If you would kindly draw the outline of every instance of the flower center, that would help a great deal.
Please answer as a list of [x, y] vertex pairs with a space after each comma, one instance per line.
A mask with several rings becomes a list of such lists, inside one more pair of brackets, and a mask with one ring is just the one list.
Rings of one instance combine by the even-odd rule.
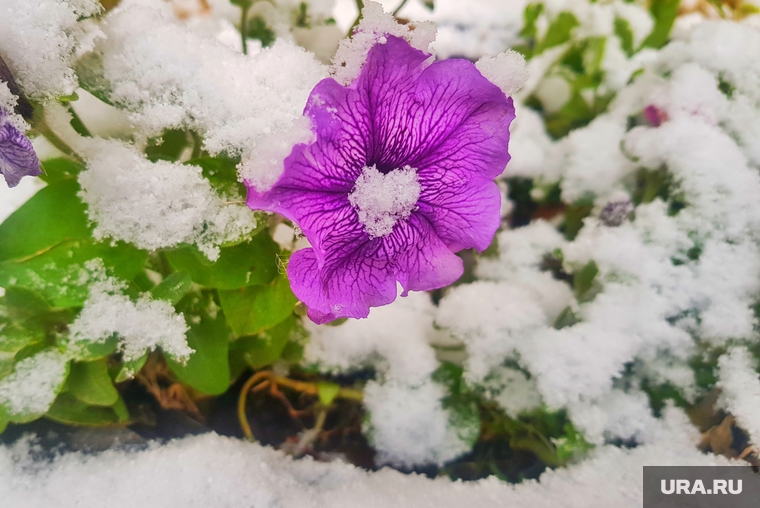
[[385, 174], [373, 166], [364, 167], [355, 185], [354, 189], [349, 196], [349, 202], [357, 211], [360, 221], [371, 238], [389, 236], [398, 220], [407, 219], [411, 213], [416, 208], [421, 189], [417, 176], [417, 170], [409, 166], [393, 170]]

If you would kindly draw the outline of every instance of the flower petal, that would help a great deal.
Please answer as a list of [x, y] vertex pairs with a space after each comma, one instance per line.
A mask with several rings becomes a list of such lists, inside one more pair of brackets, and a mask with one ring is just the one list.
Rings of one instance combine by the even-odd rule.
[[398, 243], [402, 238], [405, 247], [396, 258], [396, 277], [404, 289], [402, 296], [406, 296], [409, 290], [418, 291], [427, 291], [450, 285], [462, 276], [464, 270], [462, 259], [453, 253], [449, 247], [438, 237], [428, 220], [419, 214], [412, 214], [408, 221], [399, 222], [391, 235], [384, 239], [388, 243], [392, 241]]
[[363, 109], [356, 114], [368, 115], [371, 120], [371, 131], [366, 133], [371, 141], [367, 165], [374, 164], [387, 171], [408, 165], [420, 169], [439, 163], [464, 148], [468, 154], [465, 167], [491, 180], [500, 175], [509, 159], [507, 148], [509, 137], [509, 125], [514, 116], [514, 107], [501, 90], [482, 76], [475, 66], [467, 60], [453, 59], [427, 65], [430, 56], [413, 48], [401, 38], [388, 36], [386, 44], [378, 44], [373, 47], [360, 76], [353, 86], [362, 99]]
[[422, 191], [418, 203], [419, 213], [429, 220], [437, 236], [454, 252], [469, 248], [475, 248], [481, 252], [490, 245], [501, 221], [500, 211], [501, 197], [498, 186], [490, 180], [476, 179], [468, 179], [470, 175], [461, 175], [455, 168], [448, 170], [429, 171], [424, 177], [420, 176]]
[[38, 158], [29, 139], [22, 133], [9, 123], [2, 124], [4, 115], [0, 114], [0, 172], [5, 178], [6, 182], [9, 187], [15, 187], [24, 176], [37, 176], [41, 174], [40, 165]]
[[409, 219], [398, 223], [391, 234], [386, 237], [369, 240], [351, 246], [345, 245], [342, 252], [331, 252], [331, 257], [321, 264], [314, 249], [305, 249], [298, 251], [291, 256], [288, 266], [288, 275], [293, 290], [297, 297], [307, 305], [310, 318], [318, 324], [342, 317], [362, 318], [367, 316], [371, 307], [388, 304], [396, 299], [396, 281], [400, 282], [406, 295], [409, 290], [423, 291], [449, 285], [463, 274], [463, 262], [436, 236], [428, 221], [422, 216], [413, 214]]
[[308, 306], [310, 319], [319, 324], [341, 317], [363, 318], [368, 316], [370, 307], [389, 304], [396, 299], [396, 284], [391, 272], [387, 269], [389, 261], [376, 258], [376, 246], [371, 242], [367, 242], [354, 252], [338, 260], [330, 259], [320, 268], [314, 249], [303, 249], [295, 252], [290, 259], [287, 272], [294, 294]]

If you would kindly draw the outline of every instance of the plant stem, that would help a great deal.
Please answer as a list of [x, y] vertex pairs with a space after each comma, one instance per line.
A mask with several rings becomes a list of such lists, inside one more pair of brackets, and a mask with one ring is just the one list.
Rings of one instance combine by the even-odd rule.
[[363, 0], [355, 0], [356, 5], [358, 10], [358, 14], [356, 19], [350, 28], [347, 35], [350, 38], [352, 34], [354, 29], [360, 22], [362, 18], [362, 11], [364, 7], [364, 3]]
[[242, 51], [244, 55], [247, 55], [247, 33], [248, 31], [247, 26], [248, 18], [248, 14], [250, 7], [250, 3], [246, 2], [241, 8], [241, 16], [240, 27], [242, 46]]
[[396, 17], [403, 7], [404, 7], [408, 0], [402, 0], [401, 2], [396, 9], [392, 13], [394, 17]]
[[[252, 375], [247, 381], [242, 388], [239, 397], [237, 410], [239, 422], [242, 430], [247, 439], [253, 441], [254, 437], [245, 412], [247, 397], [252, 388], [259, 382], [267, 380], [274, 385], [279, 385], [287, 387], [300, 392], [315, 395], [319, 395], [319, 385], [316, 383], [292, 380], [290, 378], [278, 376], [270, 371], [261, 371]], [[340, 388], [335, 398], [341, 398], [359, 402], [363, 401], [363, 393], [359, 390], [348, 388]]]

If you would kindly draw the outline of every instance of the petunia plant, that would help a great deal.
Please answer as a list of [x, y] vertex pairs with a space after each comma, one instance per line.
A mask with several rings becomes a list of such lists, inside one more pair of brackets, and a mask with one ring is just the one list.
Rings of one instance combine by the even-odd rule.
[[[337, 451], [367, 467], [386, 463], [472, 479], [493, 474], [514, 482], [582, 458], [593, 446], [636, 445], [645, 432], [622, 436], [631, 423], [658, 421], [671, 402], [688, 407], [696, 392], [674, 385], [696, 371], [699, 391], [714, 388], [721, 354], [757, 326], [746, 302], [755, 300], [757, 287], [734, 274], [754, 271], [754, 216], [737, 187], [752, 189], [758, 157], [750, 130], [736, 127], [737, 111], [757, 113], [740, 70], [693, 63], [707, 50], [692, 40], [666, 46], [678, 12], [677, 2], [654, 1], [649, 9], [623, 1], [527, 5], [516, 49], [473, 60], [434, 56], [435, 25], [397, 19], [369, 1], [348, 35], [337, 27], [329, 2], [157, 2], [102, 2], [41, 0], [55, 16], [17, 9], [20, 21], [0, 35], [0, 55], [8, 62], [0, 83], [0, 170], [12, 194], [23, 176], [39, 190], [0, 223], [0, 430], [13, 437], [39, 418], [69, 425], [129, 427], [148, 436], [171, 437], [205, 429], [262, 440], [295, 455]], [[677, 149], [700, 136], [676, 136], [678, 118], [707, 123], [728, 154], [744, 150], [732, 160], [743, 184], [732, 187], [717, 179], [689, 186], [689, 172], [660, 150], [655, 134], [665, 133]], [[717, 194], [725, 191], [747, 222], [733, 229]], [[646, 67], [669, 51], [681, 55], [687, 69]], [[447, 25], [475, 46], [483, 41], [458, 22]], [[693, 83], [708, 100], [680, 105]], [[730, 321], [732, 336], [719, 343], [708, 335]], [[635, 405], [643, 417], [614, 419]], [[32, 38], [45, 46], [19, 52]], [[716, 103], [732, 114], [710, 116]], [[705, 286], [733, 281], [711, 294]], [[663, 278], [647, 280], [652, 265]]]
[[454, 283], [463, 273], [462, 260], [454, 254], [466, 248], [487, 249], [500, 222], [500, 192], [493, 180], [501, 174], [508, 160], [509, 125], [515, 115], [512, 103], [499, 88], [484, 78], [471, 62], [456, 59], [429, 64], [429, 56], [398, 37], [389, 36], [372, 48], [357, 80], [346, 88], [329, 78], [319, 83], [310, 95], [305, 113], [311, 120], [317, 138], [312, 144], [296, 146], [285, 162], [285, 171], [273, 188], [263, 193], [250, 185], [247, 203], [251, 208], [276, 211], [296, 223], [312, 246], [295, 252], [289, 260], [288, 275], [295, 294], [308, 306], [310, 318], [318, 324], [344, 317], [364, 318], [372, 307], [394, 302], [399, 282], [404, 292], [433, 290]]

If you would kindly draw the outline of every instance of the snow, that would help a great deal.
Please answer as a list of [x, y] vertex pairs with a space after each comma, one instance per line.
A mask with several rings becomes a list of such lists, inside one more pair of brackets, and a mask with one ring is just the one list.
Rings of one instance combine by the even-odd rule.
[[147, 295], [133, 301], [123, 294], [126, 284], [115, 279], [106, 277], [90, 285], [90, 294], [77, 318], [70, 326], [71, 345], [74, 350], [92, 343], [100, 343], [115, 335], [119, 338], [119, 348], [123, 353], [124, 361], [135, 360], [150, 350], [160, 347], [165, 353], [179, 360], [185, 360], [194, 352], [187, 344], [185, 334], [188, 328], [182, 315], [177, 313], [169, 302], [153, 300]]
[[251, 56], [242, 55], [214, 38], [195, 33], [172, 20], [172, 16], [165, 11], [141, 5], [129, 5], [111, 12], [103, 25], [104, 37], [99, 39], [96, 50], [101, 57], [105, 82], [113, 102], [131, 112], [130, 119], [146, 137], [157, 137], [166, 128], [188, 128], [205, 135], [204, 147], [213, 154], [241, 155], [240, 176], [264, 191], [276, 182], [283, 170], [282, 162], [294, 145], [311, 139], [310, 124], [301, 113], [311, 90], [326, 74], [326, 68], [311, 55], [288, 41], [281, 40]]
[[[432, 47], [440, 58], [463, 57], [475, 60], [485, 55], [493, 55], [518, 42], [523, 19], [523, 10], [529, 2], [525, 0], [436, 0], [435, 8], [432, 12], [419, 0], [409, 0], [398, 15], [408, 19], [428, 19], [436, 23], [438, 30], [438, 35]], [[399, 2], [392, 2], [387, 8], [394, 8]]]
[[527, 377], [525, 373], [516, 369], [502, 366], [492, 369], [488, 377], [481, 382], [479, 386], [483, 389], [486, 398], [495, 402], [502, 408], [509, 417], [516, 418], [521, 414], [541, 407], [542, 401], [534, 380]]
[[371, 365], [384, 377], [401, 380], [409, 384], [419, 384], [431, 375], [438, 366], [434, 352], [428, 345], [438, 339], [438, 334], [433, 328], [434, 307], [426, 293], [411, 292], [407, 297], [399, 299], [397, 304], [372, 309], [368, 318], [361, 320], [351, 320], [339, 326], [318, 326], [307, 322], [310, 339], [305, 351], [305, 358], [308, 363], [318, 363], [322, 370], [330, 372], [347, 372]]
[[384, 174], [374, 166], [364, 167], [356, 182], [355, 187], [349, 196], [349, 202], [356, 209], [360, 222], [371, 238], [383, 237], [391, 234], [396, 223], [400, 220], [406, 220], [416, 208], [421, 189], [417, 175], [417, 170], [407, 165]]
[[364, 404], [370, 416], [369, 423], [364, 430], [378, 453], [375, 460], [379, 464], [390, 464], [409, 467], [419, 464], [431, 463], [441, 465], [469, 451], [473, 443], [468, 442], [459, 435], [455, 426], [450, 424], [451, 415], [442, 405], [442, 400], [446, 395], [445, 388], [428, 379], [417, 386], [393, 379], [382, 383], [371, 381], [364, 387]]
[[95, 224], [95, 237], [120, 239], [131, 242], [141, 248], [153, 250], [185, 243], [195, 244], [210, 260], [218, 257], [220, 244], [242, 238], [257, 226], [253, 213], [241, 203], [230, 197], [220, 196], [203, 176], [200, 167], [164, 161], [151, 162], [135, 149], [116, 141], [101, 141], [91, 147], [87, 170], [80, 173], [79, 180], [82, 189], [80, 195], [88, 207], [88, 216]]
[[506, 356], [512, 352], [525, 335], [529, 335], [547, 324], [547, 316], [528, 290], [521, 287], [487, 281], [478, 281], [471, 284], [459, 286], [451, 290], [440, 303], [436, 320], [437, 324], [450, 329], [452, 334], [464, 342], [470, 355], [467, 361], [467, 375], [478, 380], [483, 379], [488, 373], [490, 369], [500, 364]]
[[71, 94], [77, 87], [77, 81], [72, 68], [76, 51], [83, 40], [85, 33], [78, 23], [78, 17], [91, 15], [100, 9], [100, 3], [94, 0], [39, 0], [32, 2], [24, 0], [1, 0], [0, 5], [0, 52], [18, 84], [24, 93], [33, 98], [43, 99]]
[[5, 378], [0, 379], [0, 408], [4, 409], [13, 417], [27, 417], [38, 416], [46, 412], [53, 402], [68, 373], [68, 357], [55, 349], [46, 349], [16, 363], [13, 372]]
[[508, 96], [512, 96], [523, 87], [528, 78], [528, 73], [524, 57], [520, 54], [512, 50], [507, 50], [495, 56], [485, 55], [476, 62], [476, 66], [483, 76], [496, 85]]
[[383, 6], [373, 0], [367, 0], [362, 11], [362, 19], [350, 39], [343, 39], [340, 43], [332, 61], [331, 73], [338, 83], [349, 85], [359, 75], [371, 47], [388, 35], [404, 38], [413, 47], [427, 53], [432, 53], [430, 46], [436, 37], [436, 25], [430, 22], [412, 23], [404, 25], [397, 22], [392, 15], [383, 11]]
[[213, 434], [195, 436], [134, 450], [110, 450], [99, 454], [65, 453], [49, 461], [35, 460], [36, 448], [33, 441], [21, 440], [14, 445], [0, 448], [0, 495], [9, 506], [44, 507], [52, 503], [62, 508], [84, 508], [100, 506], [105, 498], [113, 508], [141, 505], [190, 508], [211, 506], [273, 508], [319, 507], [346, 508], [361, 505], [369, 508], [435, 506], [442, 508], [465, 506], [532, 506], [536, 508], [605, 506], [640, 507], [642, 502], [642, 465], [731, 465], [728, 459], [701, 454], [693, 445], [699, 438], [681, 411], [669, 409], [652, 442], [632, 449], [602, 446], [593, 451], [588, 459], [578, 464], [543, 473], [539, 481], [529, 480], [517, 485], [507, 484], [493, 477], [475, 482], [464, 483], [404, 474], [388, 469], [369, 473], [342, 462], [320, 463], [308, 458], [296, 461], [268, 448]]
[[25, 120], [19, 115], [14, 112], [18, 99], [10, 90], [6, 82], [0, 81], [0, 115], [4, 116], [3, 121], [5, 123], [9, 123], [20, 132], [26, 132], [29, 128], [29, 126]]
[[760, 380], [757, 370], [757, 363], [747, 349], [747, 347], [732, 347], [728, 352], [719, 359], [718, 379], [717, 386], [721, 391], [719, 404], [736, 418], [738, 426], [747, 431], [753, 444], [757, 444], [760, 439], [760, 416], [757, 411], [760, 406]]
[[608, 198], [613, 191], [622, 190], [623, 179], [637, 167], [622, 154], [619, 143], [626, 131], [626, 127], [623, 121], [605, 116], [600, 116], [585, 128], [573, 131], [562, 144], [566, 151], [565, 164], [565, 175], [561, 186], [563, 201], [573, 202], [590, 195]]

